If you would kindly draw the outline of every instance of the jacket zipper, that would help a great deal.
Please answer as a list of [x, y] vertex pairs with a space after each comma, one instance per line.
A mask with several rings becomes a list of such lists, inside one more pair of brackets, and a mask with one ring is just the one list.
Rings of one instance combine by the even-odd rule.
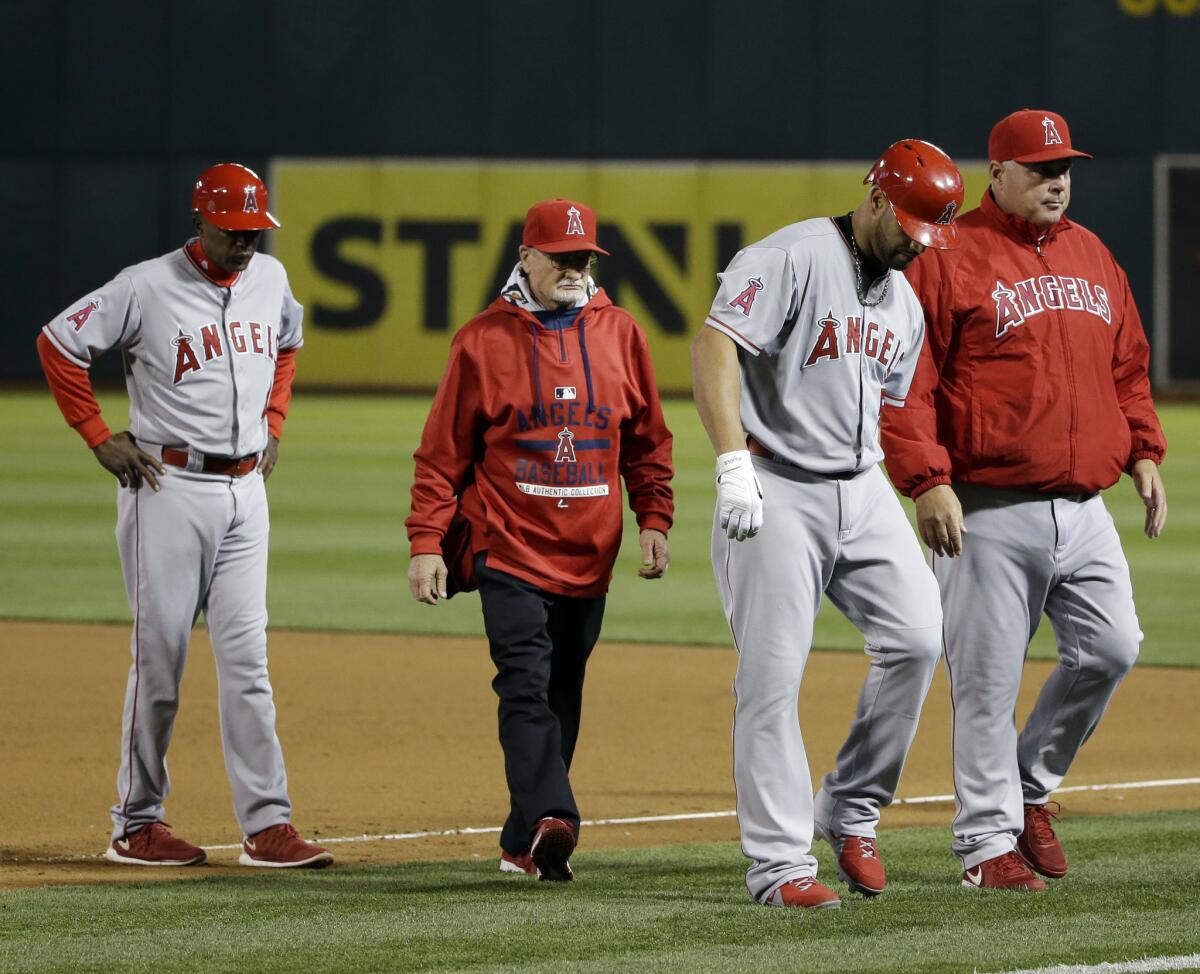
[[[1061, 306], [1056, 312], [1063, 349], [1064, 361], [1066, 367], [1070, 423], [1069, 428], [1068, 445], [1069, 449], [1068, 480], [1074, 483], [1075, 477], [1078, 412], [1077, 393], [1067, 327], [1063, 310]], [[1048, 273], [1052, 270], [1049, 264], [1039, 239], [1035, 244], [1035, 249], [1044, 268]]]

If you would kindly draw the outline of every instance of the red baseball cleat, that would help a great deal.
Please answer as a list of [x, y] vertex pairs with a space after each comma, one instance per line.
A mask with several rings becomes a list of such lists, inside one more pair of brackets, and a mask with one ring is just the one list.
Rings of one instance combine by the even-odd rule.
[[534, 864], [531, 854], [527, 852], [515, 857], [502, 849], [500, 860], [499, 870], [504, 873], [523, 875], [536, 878], [538, 874], [537, 868]]
[[964, 871], [962, 878], [962, 887], [970, 889], [996, 889], [1042, 891], [1046, 889], [1046, 883], [1032, 872], [1025, 860], [1015, 852], [1009, 852], [985, 861], [970, 869]]
[[[1017, 848], [1033, 869], [1044, 876], [1054, 879], [1062, 878], [1068, 871], [1067, 859], [1051, 823], [1051, 819], [1057, 819], [1061, 813], [1061, 806], [1056, 802], [1043, 804], [1025, 804], [1024, 809], [1024, 829], [1017, 841]], [[1051, 811], [1048, 804], [1052, 804], [1056, 807]]]
[[206, 854], [203, 849], [173, 835], [164, 823], [154, 822], [113, 842], [105, 853], [105, 859], [117, 863], [151, 866], [180, 866], [197, 865], [205, 862]]
[[576, 846], [575, 829], [567, 822], [559, 818], [548, 817], [540, 820], [536, 827], [530, 851], [531, 858], [541, 880], [558, 881], [572, 881], [574, 876], [568, 859]]
[[323, 867], [333, 862], [333, 855], [323, 848], [305, 841], [291, 824], [283, 823], [266, 829], [244, 839], [239, 860], [240, 865], [272, 868]]
[[876, 896], [886, 888], [886, 873], [878, 851], [875, 837], [846, 835], [835, 833], [818, 826], [814, 829], [818, 836], [830, 844], [836, 854], [838, 875], [852, 890], [865, 896]]
[[819, 910], [840, 908], [841, 901], [836, 892], [820, 883], [813, 877], [801, 877], [781, 884], [765, 901], [763, 905], [790, 908], [799, 908]]

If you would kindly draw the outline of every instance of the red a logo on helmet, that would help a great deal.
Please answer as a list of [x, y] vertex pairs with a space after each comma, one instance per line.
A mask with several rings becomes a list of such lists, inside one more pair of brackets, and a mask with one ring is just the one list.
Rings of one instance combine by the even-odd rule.
[[764, 288], [764, 282], [759, 278], [751, 278], [742, 292], [730, 302], [729, 306], [739, 309], [744, 316], [749, 318], [757, 293]]
[[952, 221], [958, 206], [957, 201], [949, 201], [943, 212], [934, 223], [941, 225], [949, 225]]
[[580, 211], [573, 206], [567, 210], [568, 222], [565, 235], [574, 235], [587, 236], [582, 223]]
[[1044, 116], [1042, 122], [1045, 132], [1045, 146], [1063, 145], [1063, 140], [1059, 134], [1054, 121], [1048, 116]]
[[96, 298], [80, 309], [66, 316], [66, 319], [74, 323], [74, 328], [76, 332], [81, 330], [91, 315], [100, 305], [100, 299]]
[[252, 186], [245, 186], [245, 197], [243, 207], [243, 212], [248, 213], [255, 213], [259, 212], [259, 208], [256, 197], [256, 189]]

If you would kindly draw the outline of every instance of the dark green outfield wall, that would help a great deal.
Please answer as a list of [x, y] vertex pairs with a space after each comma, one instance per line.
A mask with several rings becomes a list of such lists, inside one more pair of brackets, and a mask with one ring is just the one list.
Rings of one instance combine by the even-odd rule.
[[[210, 162], [235, 159], [263, 169], [274, 156], [631, 159], [868, 159], [896, 137], [923, 136], [963, 159], [984, 157], [988, 128], [1001, 115], [1024, 106], [1053, 108], [1067, 116], [1078, 144], [1098, 157], [1078, 168], [1072, 215], [1099, 232], [1127, 268], [1148, 325], [1153, 317], [1153, 158], [1160, 153], [1200, 153], [1200, 122], [1194, 80], [1200, 58], [1200, 4], [1193, 0], [965, 0], [822, 2], [631, 0], [569, 4], [544, 0], [416, 2], [283, 0], [219, 4], [146, 0], [101, 4], [71, 0], [0, 0], [0, 66], [4, 95], [0, 129], [0, 256], [7, 304], [0, 336], [0, 379], [37, 376], [32, 337], [45, 319], [128, 263], [161, 253], [186, 235], [189, 183]], [[1171, 333], [1172, 374], [1200, 380], [1200, 342], [1181, 317]]]

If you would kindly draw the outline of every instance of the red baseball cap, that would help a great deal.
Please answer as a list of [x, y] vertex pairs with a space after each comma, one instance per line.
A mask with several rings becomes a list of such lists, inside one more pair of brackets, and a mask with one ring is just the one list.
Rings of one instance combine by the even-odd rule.
[[1064, 118], [1057, 113], [1043, 110], [1023, 109], [1005, 117], [992, 128], [988, 143], [988, 159], [996, 162], [1013, 161], [1023, 163], [1043, 162], [1073, 157], [1094, 158], [1089, 154], [1072, 148], [1069, 129]]
[[527, 213], [524, 226], [522, 244], [547, 253], [563, 253], [581, 251], [591, 251], [608, 256], [609, 252], [596, 245], [596, 219], [594, 211], [583, 203], [559, 198], [536, 203]]

